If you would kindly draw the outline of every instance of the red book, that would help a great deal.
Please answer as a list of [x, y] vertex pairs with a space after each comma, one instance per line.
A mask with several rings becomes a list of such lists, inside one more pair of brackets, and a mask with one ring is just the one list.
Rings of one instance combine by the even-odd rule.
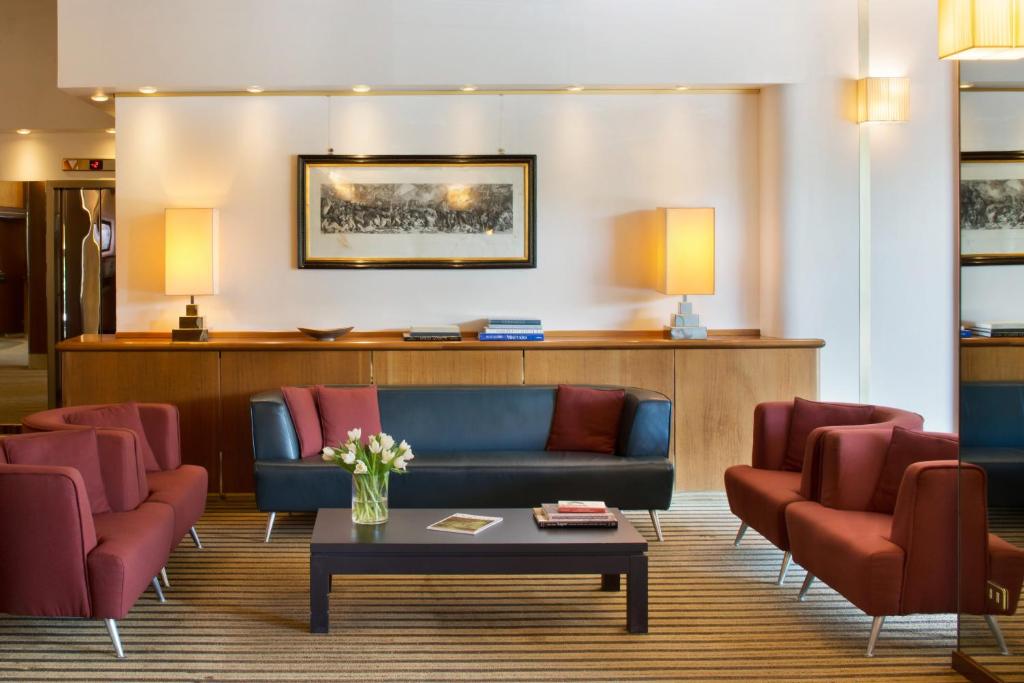
[[603, 501], [562, 500], [558, 502], [557, 509], [559, 513], [607, 513], [607, 507]]

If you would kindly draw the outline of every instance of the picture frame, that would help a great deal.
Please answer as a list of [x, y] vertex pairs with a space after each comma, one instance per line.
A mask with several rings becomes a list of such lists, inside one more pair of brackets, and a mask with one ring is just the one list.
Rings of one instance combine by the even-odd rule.
[[1024, 264], [1024, 151], [986, 152], [965, 152], [961, 154], [960, 179], [960, 203], [959, 216], [961, 265], [968, 266]]
[[536, 155], [502, 155], [299, 155], [297, 166], [297, 244], [299, 269], [369, 269], [536, 268]]

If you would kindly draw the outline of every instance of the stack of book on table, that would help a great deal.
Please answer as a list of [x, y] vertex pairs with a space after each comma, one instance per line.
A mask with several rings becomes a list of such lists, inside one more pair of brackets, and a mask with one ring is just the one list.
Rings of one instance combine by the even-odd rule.
[[461, 335], [459, 327], [455, 325], [442, 325], [440, 326], [417, 326], [411, 327], [409, 331], [403, 334], [404, 341], [461, 341]]
[[533, 509], [535, 520], [539, 528], [551, 528], [555, 527], [568, 528], [617, 528], [618, 524], [616, 516], [610, 512], [603, 501], [560, 501], [556, 504], [545, 504]]
[[479, 341], [544, 341], [544, 333], [541, 320], [533, 318], [496, 318], [487, 320], [486, 328], [478, 334]]
[[965, 326], [976, 336], [996, 338], [1001, 337], [1024, 337], [1024, 322], [994, 322], [992, 323], [970, 323]]

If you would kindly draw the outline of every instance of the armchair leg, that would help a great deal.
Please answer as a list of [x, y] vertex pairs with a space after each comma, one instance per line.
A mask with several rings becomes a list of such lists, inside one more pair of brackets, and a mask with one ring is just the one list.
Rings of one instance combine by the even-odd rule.
[[734, 546], [738, 546], [745, 534], [748, 528], [748, 524], [745, 522], [741, 522], [741, 523], [734, 540]]
[[273, 528], [276, 517], [276, 512], [270, 512], [267, 520], [264, 543], [269, 543], [270, 541]]
[[166, 567], [162, 567], [161, 570], [160, 575], [162, 579], [165, 588], [170, 588], [170, 585], [167, 572]]
[[165, 603], [166, 601], [158, 578], [154, 576], [151, 582], [160, 603]]
[[659, 542], [663, 542], [664, 538], [660, 521], [659, 515], [659, 511], [651, 509], [649, 512], [656, 534], [657, 538]]
[[202, 550], [203, 548], [200, 538], [194, 526], [191, 526], [189, 532], [191, 537], [195, 545], [198, 549]]
[[1007, 656], [1011, 654], [1009, 650], [1006, 642], [996, 617], [995, 615], [985, 615], [986, 622], [995, 639], [1001, 654]]
[[812, 585], [815, 578], [810, 572], [808, 572], [798, 594], [797, 601], [804, 601], [808, 592]]
[[112, 641], [117, 658], [121, 658], [125, 657], [116, 622], [114, 619], [105, 619], [105, 624], [109, 635]]
[[885, 616], [877, 616], [873, 618], [872, 626], [868, 643], [866, 654], [867, 657], [873, 657], [876, 644], [879, 635], [885, 620]]
[[792, 555], [790, 551], [785, 551], [777, 582], [779, 586], [783, 585], [791, 563]]

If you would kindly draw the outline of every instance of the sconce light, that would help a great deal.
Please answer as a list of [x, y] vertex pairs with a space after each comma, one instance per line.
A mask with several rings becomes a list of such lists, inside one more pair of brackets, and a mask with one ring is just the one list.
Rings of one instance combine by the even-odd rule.
[[165, 295], [189, 295], [190, 303], [186, 305], [186, 316], [179, 316], [179, 327], [172, 330], [172, 341], [208, 341], [208, 333], [194, 299], [196, 295], [215, 295], [218, 289], [217, 266], [217, 236], [219, 224], [219, 213], [217, 209], [201, 208], [186, 209], [168, 208], [165, 212]]
[[939, 0], [939, 58], [944, 59], [971, 60], [1014, 60], [1024, 57], [1024, 0]]
[[687, 295], [715, 294], [715, 210], [711, 208], [662, 208], [658, 210], [660, 226], [662, 230], [660, 291], [667, 294], [683, 295], [676, 314], [672, 314], [670, 324], [666, 331], [669, 337], [675, 339], [707, 339], [707, 328], [700, 325], [699, 315], [693, 312], [692, 303], [687, 300]]
[[869, 77], [857, 81], [858, 89], [858, 123], [873, 122], [906, 122], [909, 118], [909, 87], [910, 83], [908, 78], [877, 77]]

